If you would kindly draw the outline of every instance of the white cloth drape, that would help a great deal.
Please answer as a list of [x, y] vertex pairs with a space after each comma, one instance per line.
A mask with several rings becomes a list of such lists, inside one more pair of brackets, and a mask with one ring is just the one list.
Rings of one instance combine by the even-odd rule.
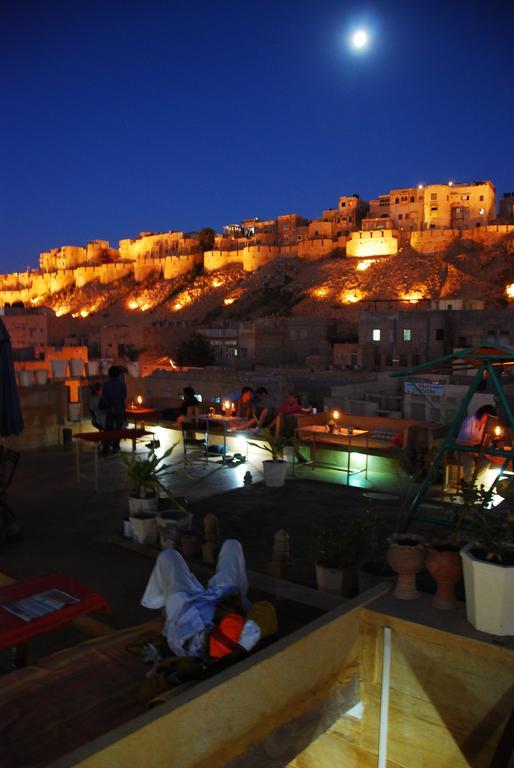
[[171, 549], [163, 550], [158, 557], [141, 601], [142, 605], [148, 608], [165, 608], [166, 620], [163, 632], [172, 651], [179, 656], [200, 656], [204, 649], [206, 634], [212, 626], [216, 605], [225, 597], [239, 593], [246, 611], [250, 606], [247, 597], [248, 585], [243, 551], [240, 543], [232, 538], [224, 542], [219, 554], [216, 571], [205, 589], [191, 572], [187, 564], [179, 553]]

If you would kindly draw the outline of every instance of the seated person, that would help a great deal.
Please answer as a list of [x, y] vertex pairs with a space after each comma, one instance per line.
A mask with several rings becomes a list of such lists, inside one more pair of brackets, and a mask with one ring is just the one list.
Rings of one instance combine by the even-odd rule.
[[200, 403], [193, 388], [188, 386], [183, 388], [183, 400], [179, 408], [168, 408], [163, 411], [163, 415], [165, 419], [169, 419], [180, 424], [187, 421], [187, 417], [193, 415], [195, 408], [200, 405]]
[[297, 414], [310, 412], [310, 409], [306, 409], [302, 407], [299, 396], [295, 393], [289, 393], [286, 402], [279, 406], [276, 418], [270, 425], [270, 429], [274, 429], [276, 436], [292, 436], [295, 428], [295, 421], [292, 417]]
[[[236, 410], [234, 415], [239, 419], [244, 419], [245, 421], [249, 421], [253, 419], [255, 415], [254, 408], [254, 392], [252, 387], [248, 386], [244, 386], [239, 397], [235, 401]], [[241, 429], [241, 422], [234, 421], [230, 425], [237, 429]]]
[[[490, 417], [496, 417], [496, 411], [492, 405], [484, 405], [477, 410], [475, 414], [466, 416], [462, 422], [456, 439], [457, 457], [463, 468], [463, 484], [470, 485], [490, 467], [490, 461], [483, 453], [483, 448], [486, 441], [485, 426]], [[475, 447], [476, 452], [458, 451], [458, 444]]]
[[[251, 607], [247, 597], [248, 585], [243, 551], [240, 543], [233, 539], [227, 539], [220, 550], [215, 574], [211, 577], [206, 588], [197, 580], [180, 554], [172, 549], [165, 549], [159, 555], [141, 601], [144, 607], [156, 609], [164, 607], [165, 621], [163, 633], [171, 652], [177, 656], [188, 656], [205, 658], [212, 656], [210, 636], [215, 628], [215, 612], [220, 603], [230, 601], [233, 613], [244, 616]], [[241, 621], [241, 631], [236, 644], [248, 652], [254, 647], [261, 637], [259, 626], [252, 620]]]
[[269, 428], [275, 417], [275, 410], [270, 404], [268, 400], [268, 390], [264, 387], [260, 387], [256, 389], [253, 400], [253, 411], [250, 417], [243, 423], [238, 423], [236, 427], [236, 431], [243, 431], [251, 429], [258, 431], [262, 429]]
[[99, 383], [95, 383], [90, 388], [90, 395], [88, 405], [92, 423], [93, 426], [100, 431], [106, 430], [106, 419], [107, 415], [104, 403], [102, 399], [102, 387]]

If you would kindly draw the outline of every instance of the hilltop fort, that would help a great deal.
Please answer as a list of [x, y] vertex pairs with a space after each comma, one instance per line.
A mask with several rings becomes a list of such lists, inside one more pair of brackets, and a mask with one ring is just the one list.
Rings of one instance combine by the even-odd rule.
[[[512, 253], [514, 225], [514, 193], [505, 193], [497, 213], [495, 188], [490, 180], [462, 184], [458, 183], [436, 184], [391, 190], [368, 202], [355, 195], [340, 196], [337, 207], [323, 211], [321, 217], [311, 220], [296, 214], [279, 215], [275, 220], [246, 219], [239, 224], [225, 225], [222, 233], [214, 236], [212, 249], [204, 250], [198, 233], [175, 231], [160, 233], [141, 232], [135, 239], [121, 239], [118, 248], [112, 248], [106, 240], [93, 240], [85, 246], [61, 246], [40, 254], [39, 268], [0, 276], [0, 306], [53, 304], [49, 299], [62, 291], [80, 289], [95, 281], [104, 287], [128, 276], [138, 284], [152, 277], [166, 282], [200, 271], [211, 273], [233, 264], [248, 274], [277, 259], [319, 260], [331, 255], [363, 260], [393, 256], [408, 246], [416, 254], [430, 255], [440, 253], [459, 240], [490, 246], [505, 240], [508, 253]], [[81, 311], [83, 317], [93, 313], [101, 306], [93, 303]], [[72, 311], [65, 304], [54, 309], [57, 315]], [[142, 308], [135, 299], [129, 309]]]

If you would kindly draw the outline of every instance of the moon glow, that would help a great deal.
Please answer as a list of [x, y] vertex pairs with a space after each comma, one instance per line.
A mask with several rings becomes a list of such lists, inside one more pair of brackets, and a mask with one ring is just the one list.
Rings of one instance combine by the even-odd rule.
[[363, 29], [358, 29], [352, 34], [351, 41], [354, 48], [361, 50], [367, 46], [368, 42], [368, 33]]

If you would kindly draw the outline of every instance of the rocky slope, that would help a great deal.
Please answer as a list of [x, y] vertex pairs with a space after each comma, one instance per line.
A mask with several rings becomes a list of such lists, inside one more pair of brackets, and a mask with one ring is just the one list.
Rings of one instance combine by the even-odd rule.
[[509, 236], [493, 247], [486, 248], [470, 241], [458, 240], [442, 253], [422, 255], [405, 246], [396, 256], [369, 259], [325, 258], [318, 261], [306, 262], [295, 259], [279, 259], [250, 274], [234, 267], [207, 274], [198, 274], [170, 281], [152, 277], [138, 284], [127, 278], [105, 286], [92, 282], [80, 290], [66, 291], [44, 298], [40, 303], [52, 307], [57, 314], [89, 318], [91, 322], [108, 323], [117, 322], [143, 324], [158, 320], [181, 320], [201, 323], [227, 319], [251, 319], [271, 314], [355, 319], [363, 306], [361, 302], [373, 299], [408, 299], [414, 308], [416, 300], [424, 298], [448, 298], [483, 299], [489, 307], [504, 305], [508, 300], [505, 287], [514, 282], [514, 239]]

